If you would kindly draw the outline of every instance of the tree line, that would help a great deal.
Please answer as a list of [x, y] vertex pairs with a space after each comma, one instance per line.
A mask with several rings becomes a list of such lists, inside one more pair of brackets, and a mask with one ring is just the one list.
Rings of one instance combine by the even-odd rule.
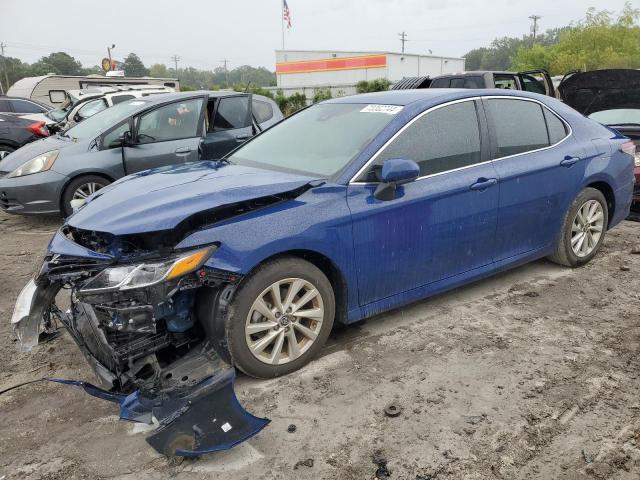
[[[263, 67], [254, 67], [246, 65], [229, 70], [219, 67], [212, 70], [201, 70], [191, 67], [175, 69], [159, 63], [146, 67], [138, 55], [130, 52], [119, 65], [127, 77], [170, 77], [179, 79], [183, 90], [188, 90], [229, 88], [236, 84], [247, 83], [259, 86], [272, 86], [276, 84], [275, 73]], [[0, 58], [0, 81], [5, 91], [20, 78], [45, 75], [49, 73], [64, 75], [88, 75], [93, 74], [104, 75], [102, 68], [97, 65], [86, 68], [77, 59], [65, 52], [54, 52], [31, 64], [24, 62], [17, 58], [8, 56]]]
[[513, 70], [518, 71], [545, 68], [553, 75], [561, 75], [573, 70], [590, 70], [610, 68], [640, 68], [640, 10], [633, 8], [628, 1], [618, 14], [606, 10], [598, 11], [591, 7], [586, 13], [585, 18], [566, 27], [549, 30], [535, 37], [528, 35], [521, 38], [505, 37], [495, 39], [489, 47], [473, 49], [465, 55], [465, 70]]
[[[551, 29], [535, 36], [527, 35], [520, 38], [512, 37], [497, 38], [487, 47], [476, 48], [464, 54], [466, 70], [523, 70], [544, 68], [554, 75], [560, 75], [572, 70], [590, 70], [606, 68], [640, 68], [640, 10], [633, 8], [628, 1], [619, 13], [591, 8], [587, 11], [584, 19], [561, 28]], [[124, 58], [120, 66], [128, 77], [174, 77], [179, 79], [183, 90], [231, 88], [240, 85], [262, 87], [277, 85], [275, 73], [263, 67], [256, 68], [246, 65], [229, 70], [219, 67], [212, 70], [202, 70], [191, 67], [176, 70], [160, 63], [146, 67], [138, 55], [131, 53]], [[72, 75], [105, 74], [99, 66], [83, 67], [81, 62], [65, 52], [54, 52], [31, 65], [13, 57], [0, 57], [0, 80], [5, 91], [16, 81], [24, 77], [44, 75], [50, 73]], [[319, 97], [326, 96], [326, 92], [319, 92]], [[381, 88], [378, 84], [372, 88]]]

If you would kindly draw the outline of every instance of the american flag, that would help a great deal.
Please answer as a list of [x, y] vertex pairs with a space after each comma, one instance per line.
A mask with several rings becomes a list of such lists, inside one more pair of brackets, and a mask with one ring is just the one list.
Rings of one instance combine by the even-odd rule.
[[283, 19], [286, 25], [287, 29], [291, 28], [292, 27], [290, 10], [286, 1], [287, 0], [283, 0]]

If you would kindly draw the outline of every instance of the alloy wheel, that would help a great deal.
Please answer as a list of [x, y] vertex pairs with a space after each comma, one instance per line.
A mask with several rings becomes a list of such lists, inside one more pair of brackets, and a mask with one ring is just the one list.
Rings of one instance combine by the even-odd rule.
[[76, 200], [85, 199], [90, 195], [104, 187], [105, 185], [95, 182], [89, 182], [79, 186], [75, 191], [73, 195], [72, 200]]
[[603, 233], [604, 225], [604, 212], [602, 204], [596, 200], [589, 200], [582, 205], [578, 210], [572, 224], [571, 235], [571, 246], [575, 255], [581, 258], [590, 255], [596, 247]]
[[253, 303], [246, 318], [245, 329], [245, 336], [248, 348], [255, 357], [262, 362], [273, 365], [280, 365], [288, 363], [298, 358], [311, 348], [320, 333], [325, 311], [321, 294], [313, 284], [306, 280], [298, 278], [287, 278], [274, 283], [262, 291]]

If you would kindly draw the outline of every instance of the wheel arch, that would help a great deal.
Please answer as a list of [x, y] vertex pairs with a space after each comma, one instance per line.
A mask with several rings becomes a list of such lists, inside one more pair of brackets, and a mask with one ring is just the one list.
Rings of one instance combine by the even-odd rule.
[[603, 180], [598, 180], [590, 183], [585, 186], [585, 188], [593, 188], [599, 191], [603, 194], [605, 198], [607, 203], [608, 213], [608, 223], [607, 228], [608, 228], [615, 213], [616, 203], [614, 190], [609, 183]]
[[82, 171], [84, 172], [79, 172], [70, 177], [69, 176], [60, 190], [58, 201], [60, 211], [63, 211], [63, 201], [64, 195], [70, 183], [81, 177], [88, 176], [98, 176], [110, 182], [108, 183], [113, 183], [116, 179], [109, 175], [104, 172], [88, 171]]
[[347, 317], [348, 294], [347, 285], [343, 272], [340, 269], [329, 257], [315, 250], [303, 249], [293, 249], [274, 254], [265, 258], [254, 266], [247, 274], [245, 278], [247, 278], [260, 266], [272, 260], [284, 257], [295, 257], [309, 262], [321, 270], [328, 279], [333, 289], [335, 300], [336, 309], [335, 314], [335, 321], [342, 323], [346, 323]]

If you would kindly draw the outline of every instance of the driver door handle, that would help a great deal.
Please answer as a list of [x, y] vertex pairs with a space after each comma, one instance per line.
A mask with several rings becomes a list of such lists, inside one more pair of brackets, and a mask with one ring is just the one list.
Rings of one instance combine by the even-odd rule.
[[499, 181], [495, 178], [488, 178], [481, 177], [483, 178], [480, 178], [473, 184], [470, 187], [471, 190], [476, 190], [483, 191], [492, 186], [496, 185]]
[[564, 158], [560, 163], [561, 166], [569, 168], [580, 160], [580, 157], [567, 155]]
[[181, 155], [185, 155], [191, 153], [192, 149], [188, 147], [180, 147], [182, 148], [177, 148], [175, 151], [176, 154]]
[[237, 141], [244, 141], [248, 139], [252, 135], [248, 134], [239, 134], [235, 136], [235, 137]]

